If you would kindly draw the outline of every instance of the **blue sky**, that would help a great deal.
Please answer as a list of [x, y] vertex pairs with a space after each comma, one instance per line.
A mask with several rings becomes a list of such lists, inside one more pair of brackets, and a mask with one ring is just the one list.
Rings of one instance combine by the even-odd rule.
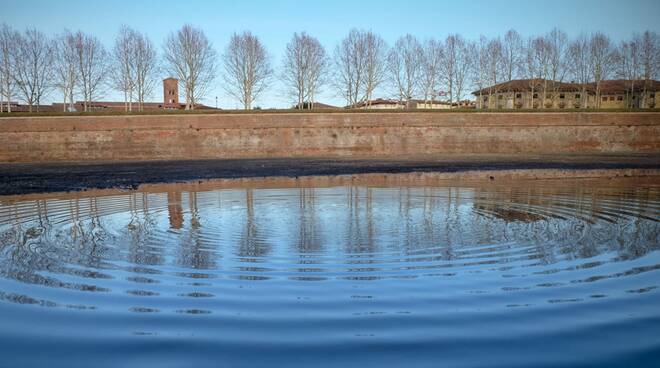
[[[218, 52], [222, 52], [232, 32], [250, 30], [261, 38], [268, 49], [277, 71], [286, 44], [295, 31], [305, 31], [318, 38], [330, 54], [341, 38], [353, 27], [370, 29], [378, 33], [391, 45], [402, 34], [410, 33], [422, 39], [433, 37], [443, 39], [448, 33], [459, 33], [468, 38], [476, 38], [481, 34], [491, 37], [502, 34], [512, 27], [525, 36], [544, 33], [556, 26], [573, 36], [582, 32], [603, 31], [616, 41], [647, 29], [660, 32], [660, 0], [561, 0], [547, 1], [519, 0], [491, 1], [475, 0], [463, 1], [417, 0], [413, 2], [380, 0], [376, 1], [296, 1], [292, 0], [214, 1], [181, 0], [176, 2], [135, 0], [131, 1], [63, 0], [0, 0], [0, 20], [18, 29], [34, 27], [48, 34], [59, 33], [65, 28], [93, 33], [110, 48], [119, 25], [125, 24], [147, 33], [159, 48], [168, 33], [187, 22], [204, 30]], [[283, 107], [291, 105], [279, 83], [275, 83], [257, 104], [266, 107]], [[213, 106], [218, 95], [220, 107], [232, 108], [239, 106], [227, 97], [221, 87], [222, 79], [217, 77], [216, 86], [209, 94], [205, 102]], [[324, 102], [343, 104], [329, 88], [319, 98]], [[117, 94], [109, 93], [106, 99], [121, 99]], [[159, 88], [154, 98], [160, 100]], [[382, 95], [387, 98], [387, 92], [383, 90]]]

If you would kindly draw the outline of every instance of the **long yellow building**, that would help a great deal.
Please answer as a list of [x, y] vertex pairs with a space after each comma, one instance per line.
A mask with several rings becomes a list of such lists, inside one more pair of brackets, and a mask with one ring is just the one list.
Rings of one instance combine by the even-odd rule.
[[567, 83], [541, 79], [526, 79], [522, 80], [514, 80], [480, 89], [472, 93], [476, 98], [476, 109], [569, 109], [592, 108], [656, 108], [660, 106], [660, 82], [653, 80], [603, 80], [599, 84], [591, 83], [587, 84]]

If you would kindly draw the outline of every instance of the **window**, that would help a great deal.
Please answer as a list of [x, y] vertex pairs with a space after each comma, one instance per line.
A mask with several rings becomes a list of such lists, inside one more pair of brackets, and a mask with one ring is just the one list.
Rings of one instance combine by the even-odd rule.
[[504, 99], [503, 98], [503, 96], [502, 95], [498, 95], [498, 100]]
[[538, 98], [538, 93], [534, 93], [533, 96], [533, 98]]
[[606, 97], [602, 97], [602, 101], [605, 102], [609, 99]]
[[560, 94], [559, 98], [562, 99], [566, 98], [565, 97], [565, 95], [564, 94]]
[[623, 101], [623, 96], [617, 96], [617, 101]]
[[576, 93], [575, 96], [576, 99], [580, 99], [581, 97], [582, 96], [578, 93]]
[[516, 96], [516, 98], [522, 98], [522, 94], [521, 93], [517, 93]]
[[484, 102], [487, 102], [488, 100], [488, 96], [484, 96], [483, 99]]
[[650, 98], [655, 98], [655, 94], [653, 93], [651, 93], [650, 96]]
[[614, 96], [610, 96], [609, 99], [609, 101], [614, 101], [615, 99], [615, 97]]

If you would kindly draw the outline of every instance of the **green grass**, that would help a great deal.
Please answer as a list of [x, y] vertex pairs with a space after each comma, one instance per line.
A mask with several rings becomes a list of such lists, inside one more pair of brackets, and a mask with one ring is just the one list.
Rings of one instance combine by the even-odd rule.
[[302, 114], [306, 113], [321, 114], [348, 113], [414, 113], [418, 112], [433, 113], [481, 113], [485, 112], [492, 113], [555, 113], [559, 112], [564, 113], [598, 112], [616, 113], [621, 112], [660, 112], [660, 109], [517, 109], [513, 110], [503, 109], [465, 109], [431, 110], [420, 109], [410, 110], [382, 110], [342, 109], [337, 109], [302, 110], [282, 109], [242, 110], [163, 110], [131, 111], [132, 112], [114, 110], [110, 111], [76, 112], [24, 112], [0, 113], [0, 117], [76, 116], [118, 116], [141, 115], [180, 115], [245, 114]]

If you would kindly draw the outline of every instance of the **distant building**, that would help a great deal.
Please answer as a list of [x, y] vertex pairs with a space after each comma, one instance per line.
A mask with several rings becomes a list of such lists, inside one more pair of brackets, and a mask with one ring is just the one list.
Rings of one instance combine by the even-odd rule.
[[301, 104], [297, 104], [291, 107], [291, 109], [298, 110], [303, 110], [310, 109], [317, 110], [340, 109], [340, 107], [335, 106], [319, 102], [315, 102], [311, 104], [309, 103], [311, 102], [305, 102]]
[[634, 108], [656, 108], [660, 107], [660, 81], [650, 80], [651, 81], [637, 80], [607, 80], [601, 82], [600, 89], [600, 108], [625, 108], [628, 106]]
[[168, 109], [176, 109], [180, 107], [179, 100], [178, 83], [178, 79], [170, 77], [163, 80], [164, 101], [163, 108]]
[[584, 84], [560, 82], [542, 79], [525, 79], [510, 81], [487, 87], [472, 93], [476, 98], [476, 108], [483, 109], [538, 109], [542, 108], [555, 109], [604, 108], [653, 108], [660, 105], [657, 93], [660, 89], [660, 82], [652, 80], [648, 81], [640, 80], [603, 80], [597, 88], [595, 83]]
[[390, 99], [383, 99], [379, 98], [379, 99], [364, 101], [354, 104], [355, 105], [346, 106], [347, 109], [404, 109], [406, 104], [398, 100]]
[[345, 107], [349, 109], [374, 109], [381, 110], [414, 109], [450, 109], [452, 105], [447, 102], [441, 101], [435, 101], [415, 100], [403, 101], [392, 99], [378, 99], [365, 101]]

